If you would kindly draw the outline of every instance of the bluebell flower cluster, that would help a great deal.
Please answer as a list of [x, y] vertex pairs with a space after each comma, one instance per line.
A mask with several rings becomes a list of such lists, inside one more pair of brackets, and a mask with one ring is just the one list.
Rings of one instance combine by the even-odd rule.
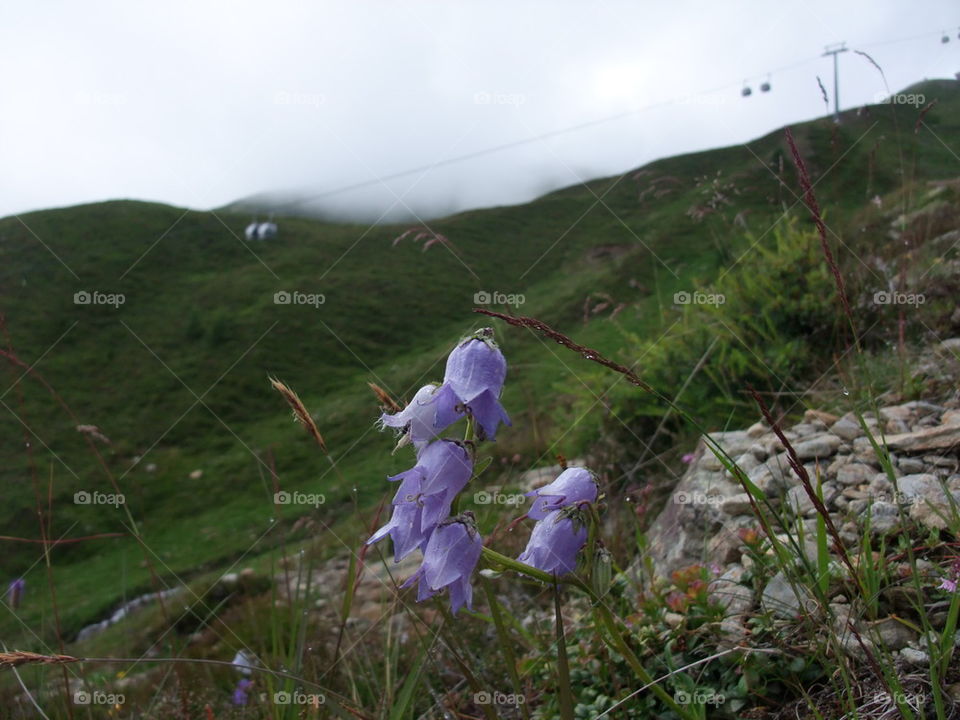
[[[452, 515], [455, 501], [474, 473], [474, 448], [478, 442], [493, 441], [501, 424], [510, 425], [510, 419], [500, 401], [508, 364], [493, 339], [493, 331], [487, 327], [460, 341], [448, 355], [443, 383], [422, 386], [408, 405], [399, 412], [382, 414], [380, 428], [394, 428], [399, 434], [398, 448], [411, 444], [417, 453], [414, 467], [387, 479], [398, 484], [390, 520], [366, 540], [369, 545], [389, 536], [393, 542], [394, 559], [397, 563], [419, 548], [423, 555], [421, 566], [402, 586], [417, 585], [417, 601], [425, 600], [446, 590], [454, 613], [465, 607], [472, 609], [472, 576], [484, 547], [472, 512]], [[535, 497], [528, 515], [536, 521], [528, 546], [518, 559], [543, 571], [560, 575], [574, 570], [578, 554], [586, 542], [587, 532], [580, 506], [597, 500], [597, 485], [591, 473], [583, 468], [570, 468], [561, 473], [552, 483], [528, 494]], [[471, 439], [462, 441], [441, 437], [442, 433], [462, 418], [470, 419]]]

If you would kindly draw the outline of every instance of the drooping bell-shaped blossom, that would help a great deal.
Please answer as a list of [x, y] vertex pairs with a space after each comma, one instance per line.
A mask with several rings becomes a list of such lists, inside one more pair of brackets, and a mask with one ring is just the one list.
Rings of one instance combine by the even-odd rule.
[[434, 528], [449, 515], [453, 501], [470, 479], [473, 471], [473, 461], [470, 453], [464, 445], [456, 441], [444, 439], [433, 442], [422, 450], [414, 467], [388, 479], [400, 483], [392, 503], [394, 508], [391, 519], [368, 540], [366, 544], [373, 544], [389, 534], [393, 540], [395, 561], [398, 562], [419, 547], [423, 550]]
[[444, 589], [448, 589], [452, 613], [456, 614], [463, 605], [472, 610], [472, 586], [470, 580], [482, 550], [482, 538], [477, 530], [472, 513], [466, 512], [461, 515], [450, 518], [437, 526], [431, 535], [425, 549], [422, 565], [401, 587], [407, 587], [418, 582], [417, 602], [422, 601], [435, 595]]
[[437, 407], [435, 403], [438, 386], [434, 384], [429, 384], [420, 388], [406, 408], [395, 414], [384, 413], [379, 420], [381, 427], [389, 427], [398, 429], [402, 435], [397, 447], [401, 447], [411, 442], [418, 451], [436, 438], [439, 431], [435, 426]]
[[443, 492], [448, 494], [451, 499], [460, 492], [469, 480], [473, 470], [473, 461], [470, 453], [463, 443], [450, 439], [442, 439], [429, 444], [421, 451], [413, 468], [388, 478], [392, 482], [401, 481], [393, 504], [410, 501], [417, 495], [433, 495]]
[[253, 681], [247, 678], [243, 678], [239, 682], [232, 695], [232, 703], [236, 706], [243, 706], [247, 704], [249, 699], [249, 691], [253, 685]]
[[555, 574], [559, 576], [573, 571], [576, 566], [577, 555], [587, 540], [587, 528], [581, 517], [579, 511], [571, 508], [572, 512], [568, 510], [553, 510], [535, 524], [528, 544], [518, 560], [548, 573]]
[[415, 500], [394, 505], [391, 519], [367, 540], [368, 545], [373, 544], [389, 535], [393, 541], [394, 555], [394, 561], [399, 562], [417, 548], [423, 548], [428, 540], [433, 527], [424, 527], [422, 520], [423, 516], [423, 507], [421, 501]]
[[255, 661], [255, 657], [243, 649], [237, 651], [231, 663], [240, 673], [246, 676], [252, 675]]
[[25, 579], [21, 577], [10, 582], [6, 593], [7, 603], [10, 608], [15, 610], [19, 608], [22, 602], [25, 591], [26, 584]]
[[528, 497], [535, 497], [527, 516], [533, 520], [542, 520], [549, 513], [580, 502], [593, 502], [597, 499], [598, 489], [597, 484], [591, 472], [585, 468], [579, 467], [566, 468], [553, 482], [527, 493]]
[[434, 426], [439, 432], [468, 413], [476, 421], [478, 437], [482, 440], [494, 440], [500, 422], [510, 425], [510, 419], [499, 401], [507, 371], [506, 359], [493, 340], [493, 329], [485, 328], [460, 342], [448, 356], [443, 383], [435, 394], [436, 413]]

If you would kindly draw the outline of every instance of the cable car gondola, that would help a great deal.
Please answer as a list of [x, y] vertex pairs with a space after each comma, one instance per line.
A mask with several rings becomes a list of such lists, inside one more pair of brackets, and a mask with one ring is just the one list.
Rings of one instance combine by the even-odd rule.
[[265, 240], [273, 238], [277, 236], [278, 232], [277, 224], [271, 220], [266, 222], [258, 222], [255, 217], [250, 224], [246, 227], [244, 232], [245, 236], [248, 241], [259, 240]]

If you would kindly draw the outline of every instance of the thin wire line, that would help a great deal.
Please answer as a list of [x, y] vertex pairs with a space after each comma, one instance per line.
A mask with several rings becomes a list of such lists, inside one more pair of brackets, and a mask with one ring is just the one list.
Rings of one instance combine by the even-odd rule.
[[[274, 212], [297, 207], [324, 198], [360, 189], [440, 167], [451, 165], [548, 139], [609, 123], [655, 109], [689, 102], [690, 99], [706, 96], [743, 85], [741, 80], [691, 94], [687, 94], [618, 113], [493, 146], [396, 172], [324, 191], [276, 205], [271, 208]], [[857, 44], [861, 48], [876, 47], [927, 38], [940, 35], [942, 31], [931, 31], [922, 34], [869, 43]], [[769, 70], [765, 75], [783, 73], [822, 60], [822, 53]]]

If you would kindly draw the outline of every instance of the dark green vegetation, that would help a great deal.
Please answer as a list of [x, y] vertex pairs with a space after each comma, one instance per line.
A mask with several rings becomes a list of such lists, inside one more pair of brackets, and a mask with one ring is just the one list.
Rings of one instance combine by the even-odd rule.
[[[305, 514], [334, 529], [315, 538], [331, 554], [358, 543], [385, 488], [383, 477], [406, 463], [373, 428], [379, 410], [366, 382], [376, 382], [404, 401], [424, 382], [442, 378], [442, 360], [456, 338], [487, 321], [471, 314], [476, 291], [525, 295], [526, 304], [506, 311], [535, 316], [636, 370], [666, 395], [674, 396], [715, 337], [721, 337], [709, 367], [689, 389], [695, 413], [714, 426], [756, 416], [740, 392], [747, 379], [766, 391], [808, 381], [829, 368], [843, 323], [808, 215], [798, 199], [799, 185], [781, 130], [746, 145], [662, 160], [642, 170], [557, 191], [527, 205], [469, 212], [428, 223], [453, 246], [391, 241], [407, 228], [324, 224], [310, 219], [284, 218], [275, 241], [241, 242], [246, 216], [190, 212], [155, 204], [123, 201], [39, 212], [0, 221], [0, 306], [8, 332], [2, 343], [33, 371], [4, 360], [0, 420], [4, 498], [0, 522], [4, 536], [39, 539], [38, 506], [53, 538], [125, 533], [56, 547], [49, 553], [65, 640], [122, 600], [151, 588], [146, 558], [166, 584], [255, 561]], [[908, 213], [929, 201], [930, 181], [957, 178], [960, 168], [960, 91], [954, 81], [925, 84], [926, 98], [938, 100], [915, 132], [921, 109], [889, 105], [793, 128], [831, 229], [833, 246], [857, 298], [882, 289], [857, 256], [899, 258], [906, 251], [889, 240], [889, 213]], [[539, 337], [500, 325], [496, 330], [511, 364], [505, 399], [517, 430], [505, 433], [496, 451], [508, 458], [519, 452], [524, 469], [585, 452], [604, 435], [630, 456], [658, 424], [663, 408], [619, 383], [611, 396], [616, 417], [599, 400], [618, 379]], [[27, 576], [28, 597], [18, 616], [0, 614], [0, 633], [10, 646], [40, 650], [56, 646], [42, 545], [3, 540], [2, 577]], [[282, 399], [270, 389], [267, 376], [279, 377], [300, 393], [325, 437], [335, 470], [290, 416]], [[674, 307], [674, 292], [726, 292], [723, 320], [744, 325], [719, 335], [709, 307]], [[114, 493], [107, 472], [116, 479], [148, 550], [133, 539], [124, 509], [73, 504], [76, 491]], [[272, 504], [275, 487], [326, 495], [320, 510]], [[79, 291], [124, 294], [120, 307], [74, 304]], [[319, 307], [274, 304], [279, 291], [324, 294]], [[103, 470], [76, 425], [96, 425], [111, 443], [92, 439], [105, 461]], [[782, 296], [784, 307], [755, 307], [756, 298]], [[896, 331], [888, 321], [873, 342], [879, 346]], [[74, 412], [72, 418], [39, 380], [43, 378]], [[795, 233], [770, 229], [793, 216]], [[955, 206], [955, 190], [948, 190], [944, 214]]]

